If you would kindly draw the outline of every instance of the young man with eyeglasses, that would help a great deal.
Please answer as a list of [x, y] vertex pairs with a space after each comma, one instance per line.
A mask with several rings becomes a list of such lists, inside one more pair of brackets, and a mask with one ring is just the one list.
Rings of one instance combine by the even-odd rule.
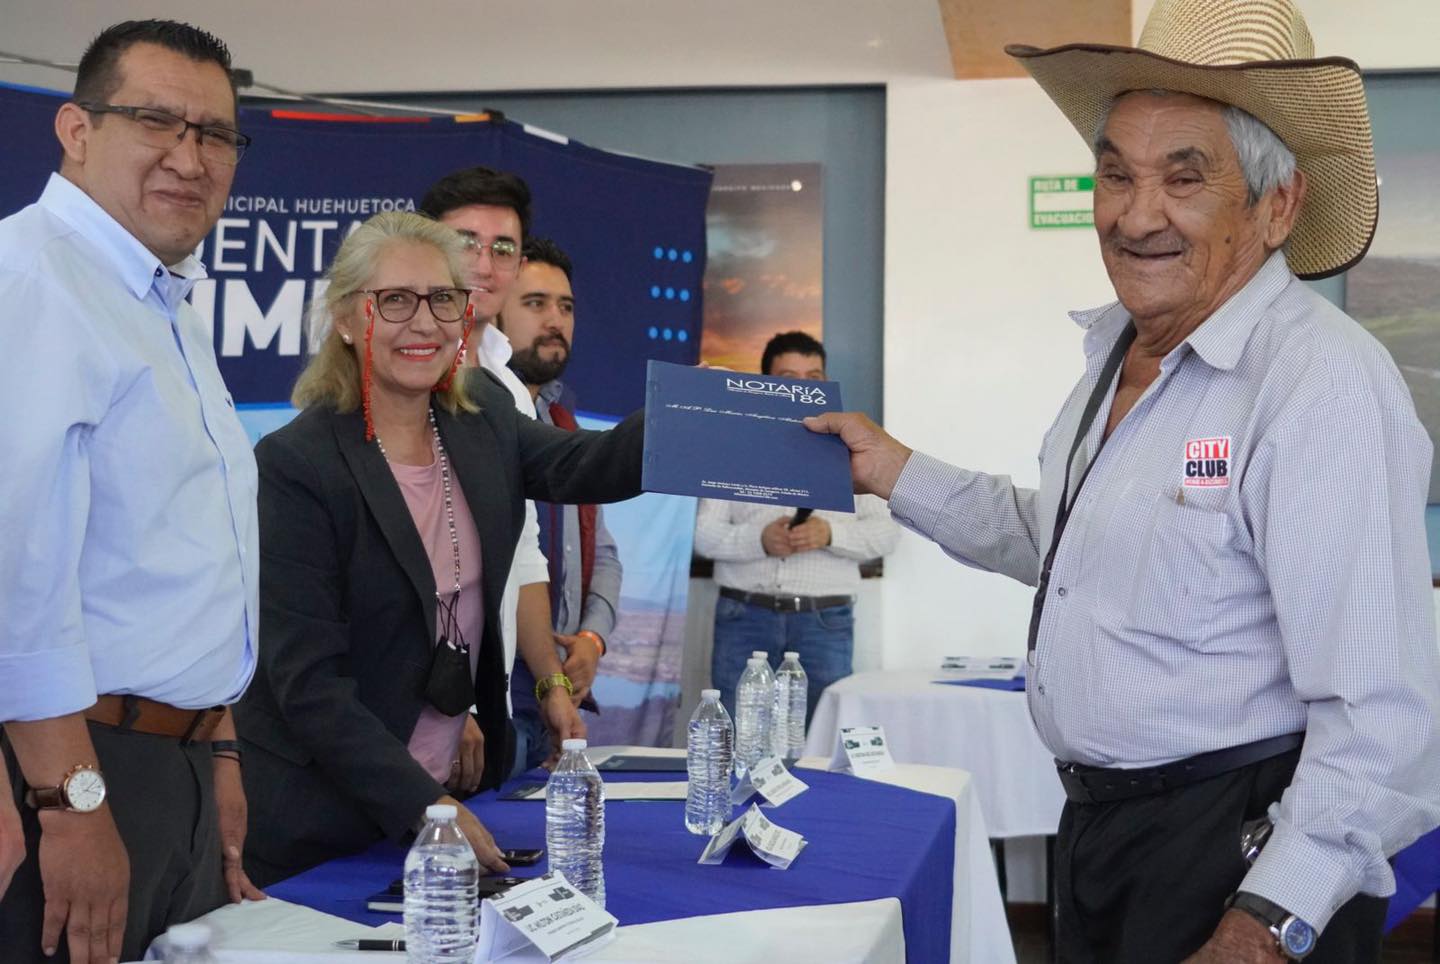
[[254, 670], [257, 609], [256, 469], [251, 450], [218, 370], [209, 333], [185, 297], [205, 270], [192, 254], [220, 214], [248, 139], [238, 131], [229, 53], [222, 41], [185, 23], [145, 21], [120, 23], [102, 32], [80, 59], [74, 95], [56, 114], [62, 161], [37, 202], [0, 223], [0, 323], [8, 348], [0, 358], [0, 408], [19, 415], [0, 428], [0, 644], [0, 715], [6, 771], [21, 815], [27, 854], [0, 906], [5, 961], [136, 959], [168, 924], [202, 915], [230, 898], [259, 897], [241, 868], [246, 809], [229, 706], [244, 692]]
[[[510, 391], [518, 411], [533, 419], [536, 413], [528, 389], [508, 367], [512, 351], [509, 341], [495, 328], [494, 320], [505, 303], [523, 265], [522, 246], [531, 221], [531, 193], [523, 178], [478, 165], [451, 173], [432, 185], [420, 203], [420, 211], [457, 230], [467, 241], [471, 257], [468, 281], [476, 322], [467, 345], [466, 365], [487, 370]], [[553, 646], [548, 563], [540, 548], [538, 520], [534, 503], [527, 500], [524, 523], [504, 595], [501, 611], [507, 674], [513, 669], [517, 651], [526, 665], [538, 664], [542, 652]], [[462, 741], [458, 770], [466, 785], [479, 784], [484, 756], [480, 727], [470, 725]], [[583, 659], [577, 647], [565, 661], [563, 672], [538, 681], [537, 697], [557, 685], [575, 693], [570, 674], [579, 675], [575, 659]], [[576, 715], [571, 734], [551, 733], [552, 740], [584, 735], [583, 721]]]

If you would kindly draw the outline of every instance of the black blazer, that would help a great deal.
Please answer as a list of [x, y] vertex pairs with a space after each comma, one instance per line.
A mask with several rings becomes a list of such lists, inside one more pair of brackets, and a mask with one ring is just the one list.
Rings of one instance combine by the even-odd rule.
[[[251, 876], [267, 882], [387, 837], [401, 839], [445, 791], [408, 753], [407, 744], [424, 703], [423, 691], [435, 637], [435, 585], [431, 567], [404, 498], [376, 444], [365, 442], [363, 416], [316, 405], [261, 441], [254, 450], [259, 468], [260, 590], [259, 664], [253, 682], [234, 711], [245, 747], [244, 781], [250, 810], [246, 853], [258, 858]], [[478, 527], [481, 545], [484, 622], [475, 681], [475, 701], [485, 742], [485, 786], [495, 786], [506, 772], [506, 678], [498, 610], [522, 523], [525, 498], [566, 503], [618, 501], [640, 493], [644, 421], [638, 412], [609, 432], [565, 432], [517, 414], [510, 392], [488, 373], [472, 371], [467, 388], [483, 409], [476, 414], [433, 411], [456, 479]]]

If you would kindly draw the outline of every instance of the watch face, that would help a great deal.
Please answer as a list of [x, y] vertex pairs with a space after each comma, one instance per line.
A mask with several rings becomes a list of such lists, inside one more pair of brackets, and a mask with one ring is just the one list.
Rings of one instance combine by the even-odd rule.
[[1282, 924], [1280, 937], [1286, 953], [1295, 958], [1302, 958], [1314, 948], [1317, 939], [1314, 929], [1304, 921], [1292, 916]]
[[70, 809], [80, 812], [90, 812], [96, 810], [103, 803], [106, 793], [106, 787], [103, 777], [98, 771], [91, 769], [80, 769], [71, 774], [66, 780], [64, 785], [66, 798]]

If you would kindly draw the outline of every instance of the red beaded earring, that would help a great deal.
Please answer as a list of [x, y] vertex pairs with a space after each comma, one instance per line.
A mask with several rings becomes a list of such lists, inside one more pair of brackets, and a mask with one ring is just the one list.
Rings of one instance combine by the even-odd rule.
[[450, 389], [457, 371], [463, 362], [466, 354], [468, 338], [473, 328], [474, 309], [472, 305], [467, 305], [464, 317], [465, 322], [460, 339], [460, 343], [454, 360], [448, 372], [432, 389], [432, 393], [443, 393]]
[[372, 362], [372, 343], [374, 327], [374, 315], [373, 302], [367, 298], [365, 305], [365, 314], [367, 318], [367, 328], [364, 335], [365, 348], [362, 369], [362, 403], [365, 425], [365, 442], [373, 441], [376, 436], [372, 417], [371, 394]]

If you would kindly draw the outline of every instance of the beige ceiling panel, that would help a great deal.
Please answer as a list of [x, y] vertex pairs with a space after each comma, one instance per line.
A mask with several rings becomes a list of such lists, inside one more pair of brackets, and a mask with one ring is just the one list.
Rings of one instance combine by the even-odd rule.
[[1131, 0], [938, 0], [955, 75], [962, 79], [1026, 76], [1023, 69], [1002, 51], [1007, 43], [1021, 43], [1045, 47], [1080, 41], [1125, 45], [1131, 42]]

